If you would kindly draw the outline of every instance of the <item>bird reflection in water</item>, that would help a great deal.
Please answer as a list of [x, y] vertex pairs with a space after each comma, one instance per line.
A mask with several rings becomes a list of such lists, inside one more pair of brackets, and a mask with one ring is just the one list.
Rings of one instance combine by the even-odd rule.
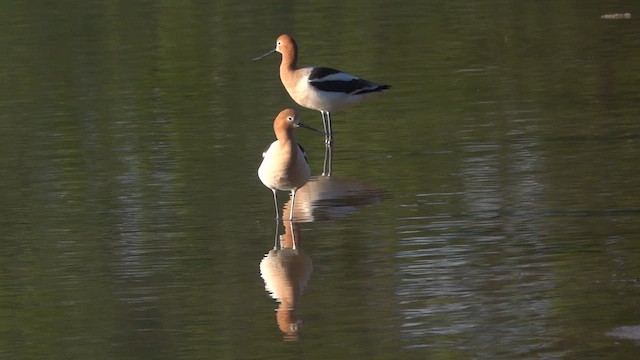
[[385, 196], [385, 192], [378, 188], [373, 187], [361, 181], [349, 178], [338, 176], [322, 176], [312, 176], [304, 186], [298, 189], [295, 202], [294, 217], [297, 222], [310, 222], [331, 220], [343, 218], [356, 211], [359, 207], [379, 201]]
[[[260, 272], [265, 284], [265, 288], [279, 303], [276, 313], [276, 319], [279, 329], [283, 332], [285, 341], [297, 341], [302, 321], [297, 312], [297, 308], [312, 271], [312, 259], [301, 249], [302, 241], [299, 229], [293, 221], [283, 221], [284, 227], [284, 233], [279, 236], [279, 220], [276, 220], [275, 245], [263, 258], [260, 263]], [[291, 202], [289, 201], [284, 205], [285, 211]]]
[[324, 163], [322, 175], [311, 177], [304, 186], [297, 190], [294, 218], [300, 222], [308, 222], [330, 220], [342, 218], [356, 211], [358, 207], [379, 201], [386, 195], [383, 190], [372, 186], [363, 181], [345, 177], [332, 175], [333, 146], [325, 146], [325, 152]]

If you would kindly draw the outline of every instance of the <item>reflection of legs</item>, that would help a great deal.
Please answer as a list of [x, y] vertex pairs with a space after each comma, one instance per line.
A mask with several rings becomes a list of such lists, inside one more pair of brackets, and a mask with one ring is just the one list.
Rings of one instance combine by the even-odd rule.
[[293, 214], [295, 197], [297, 189], [293, 189], [292, 191], [291, 189], [291, 206], [289, 220], [292, 221], [293, 219]]
[[273, 193], [274, 201], [276, 216], [276, 220], [279, 220], [279, 214], [277, 198], [276, 189], [271, 189]]
[[325, 147], [325, 154], [323, 170], [322, 176], [331, 176], [332, 168], [332, 160], [333, 146], [327, 144]]
[[276, 218], [275, 234], [275, 238], [274, 249], [272, 250], [278, 250], [281, 248], [279, 236], [279, 218]]
[[296, 223], [292, 222], [291, 223], [291, 229], [290, 227], [292, 242], [292, 249], [296, 250], [297, 248], [296, 240], [295, 235], [296, 234], [295, 232], [294, 225]]

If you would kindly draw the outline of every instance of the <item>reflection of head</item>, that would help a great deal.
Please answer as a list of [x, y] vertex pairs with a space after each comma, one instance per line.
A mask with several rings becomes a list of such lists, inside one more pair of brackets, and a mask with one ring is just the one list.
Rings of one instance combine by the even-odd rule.
[[281, 302], [279, 307], [276, 311], [276, 318], [278, 326], [280, 330], [284, 335], [284, 341], [297, 341], [299, 338], [299, 332], [301, 325], [302, 321], [298, 317], [295, 308], [291, 307]]

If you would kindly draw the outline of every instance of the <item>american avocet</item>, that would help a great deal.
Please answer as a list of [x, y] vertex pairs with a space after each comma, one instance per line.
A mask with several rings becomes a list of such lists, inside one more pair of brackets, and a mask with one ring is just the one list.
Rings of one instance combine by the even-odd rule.
[[290, 109], [285, 109], [279, 113], [274, 122], [273, 128], [277, 139], [269, 147], [263, 154], [263, 160], [258, 170], [258, 175], [263, 184], [273, 191], [276, 214], [276, 218], [279, 219], [279, 215], [276, 190], [291, 191], [291, 207], [289, 220], [292, 220], [295, 196], [297, 189], [301, 187], [307, 182], [311, 175], [311, 171], [303, 150], [301, 146], [297, 143], [293, 132], [295, 127], [303, 127], [311, 130], [318, 131], [300, 122], [294, 110]]
[[252, 59], [258, 60], [275, 52], [281, 53], [282, 57], [280, 68], [280, 78], [285, 88], [293, 100], [301, 106], [321, 112], [322, 116], [325, 134], [325, 141], [329, 146], [332, 142], [332, 135], [331, 112], [353, 105], [359, 102], [365, 97], [389, 88], [389, 85], [381, 85], [332, 68], [320, 67], [309, 67], [297, 68], [298, 47], [294, 39], [286, 33], [277, 37], [276, 47], [262, 56]]

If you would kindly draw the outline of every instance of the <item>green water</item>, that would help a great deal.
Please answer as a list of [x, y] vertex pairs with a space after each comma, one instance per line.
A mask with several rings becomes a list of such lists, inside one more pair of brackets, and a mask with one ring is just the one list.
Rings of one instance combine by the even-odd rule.
[[[4, 1], [0, 9], [0, 358], [14, 359], [460, 359], [479, 358], [634, 359], [638, 351], [640, 318], [640, 57], [639, 4], [612, 1], [514, 2], [377, 1], [153, 2], [34, 2]], [[301, 322], [295, 337], [279, 330], [277, 303], [266, 290], [259, 266], [264, 256], [274, 247], [275, 226], [271, 194], [256, 177], [262, 151], [273, 139], [272, 120], [281, 109], [293, 106], [309, 126], [321, 127], [320, 113], [295, 106], [278, 81], [278, 54], [253, 63], [249, 60], [274, 47], [275, 37], [284, 32], [294, 35], [300, 47], [299, 64], [335, 67], [393, 87], [387, 94], [333, 115], [335, 140], [332, 178], [317, 178], [300, 198], [296, 239], [312, 269], [289, 274], [308, 279], [296, 298], [295, 320]], [[322, 135], [298, 131], [315, 175], [322, 173], [324, 150]], [[629, 20], [604, 20], [602, 14], [631, 12]]]

